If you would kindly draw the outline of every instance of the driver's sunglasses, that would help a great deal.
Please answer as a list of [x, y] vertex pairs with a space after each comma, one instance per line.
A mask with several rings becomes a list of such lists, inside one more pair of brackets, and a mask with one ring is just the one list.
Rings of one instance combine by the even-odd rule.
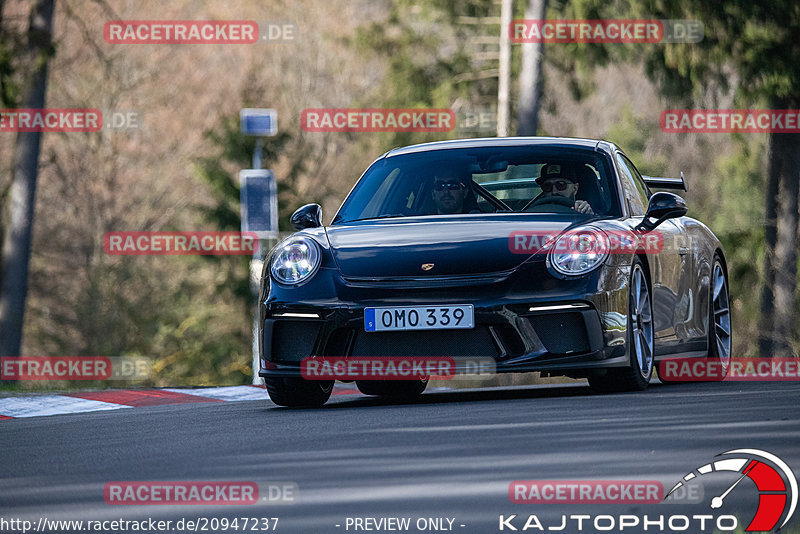
[[551, 192], [554, 187], [559, 191], [563, 191], [573, 182], [563, 181], [558, 181], [556, 182], [546, 182], [540, 185], [541, 189], [545, 192]]
[[436, 182], [434, 185], [434, 190], [440, 192], [446, 189], [451, 191], [455, 191], [460, 190], [464, 188], [464, 184], [461, 182]]

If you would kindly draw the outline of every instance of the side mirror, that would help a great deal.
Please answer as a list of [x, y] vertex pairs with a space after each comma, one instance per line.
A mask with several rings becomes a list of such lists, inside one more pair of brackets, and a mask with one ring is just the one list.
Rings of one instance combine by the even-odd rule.
[[[684, 216], [688, 210], [686, 203], [684, 199], [674, 194], [666, 192], [656, 192], [650, 198], [648, 208], [643, 221], [637, 226], [637, 230], [644, 231], [651, 231], [663, 222], [668, 219]], [[651, 219], [655, 219], [654, 223]]]
[[298, 230], [309, 228], [314, 228], [322, 226], [322, 207], [318, 204], [306, 204], [295, 211], [292, 215], [290, 219], [291, 224]]

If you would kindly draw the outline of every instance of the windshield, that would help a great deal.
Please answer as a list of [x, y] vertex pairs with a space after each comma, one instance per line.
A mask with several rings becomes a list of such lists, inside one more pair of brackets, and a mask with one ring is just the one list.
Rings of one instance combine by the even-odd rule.
[[606, 158], [594, 151], [585, 149], [522, 146], [518, 147], [490, 147], [435, 150], [381, 158], [370, 167], [345, 201], [334, 219], [333, 224], [376, 218], [496, 213], [500, 212], [577, 213], [600, 216], [620, 216], [615, 190]]

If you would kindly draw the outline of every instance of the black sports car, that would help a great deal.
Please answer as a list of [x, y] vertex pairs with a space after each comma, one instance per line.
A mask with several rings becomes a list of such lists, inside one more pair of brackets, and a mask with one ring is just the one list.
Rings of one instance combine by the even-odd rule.
[[[275, 247], [265, 262], [260, 299], [260, 371], [273, 402], [286, 406], [322, 406], [331, 394], [333, 380], [305, 380], [300, 364], [326, 357], [409, 359], [420, 357], [492, 358], [497, 372], [528, 372], [586, 378], [597, 392], [646, 389], [658, 361], [666, 357], [709, 357], [726, 366], [730, 358], [731, 334], [726, 262], [720, 242], [704, 224], [687, 216], [684, 199], [669, 192], [651, 192], [650, 188], [686, 190], [683, 178], [643, 177], [619, 147], [599, 140], [533, 137], [474, 139], [428, 143], [391, 150], [376, 160], [359, 179], [328, 227], [322, 225], [321, 206], [312, 203], [297, 210], [291, 219], [298, 232]], [[409, 396], [425, 390], [427, 376], [406, 380], [356, 380], [365, 394]]]

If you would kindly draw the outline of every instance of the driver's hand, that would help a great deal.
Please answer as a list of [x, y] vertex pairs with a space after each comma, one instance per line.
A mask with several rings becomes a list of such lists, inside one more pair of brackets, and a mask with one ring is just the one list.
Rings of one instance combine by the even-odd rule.
[[588, 202], [583, 200], [575, 200], [574, 208], [577, 212], [587, 214], [594, 214], [593, 210]]

